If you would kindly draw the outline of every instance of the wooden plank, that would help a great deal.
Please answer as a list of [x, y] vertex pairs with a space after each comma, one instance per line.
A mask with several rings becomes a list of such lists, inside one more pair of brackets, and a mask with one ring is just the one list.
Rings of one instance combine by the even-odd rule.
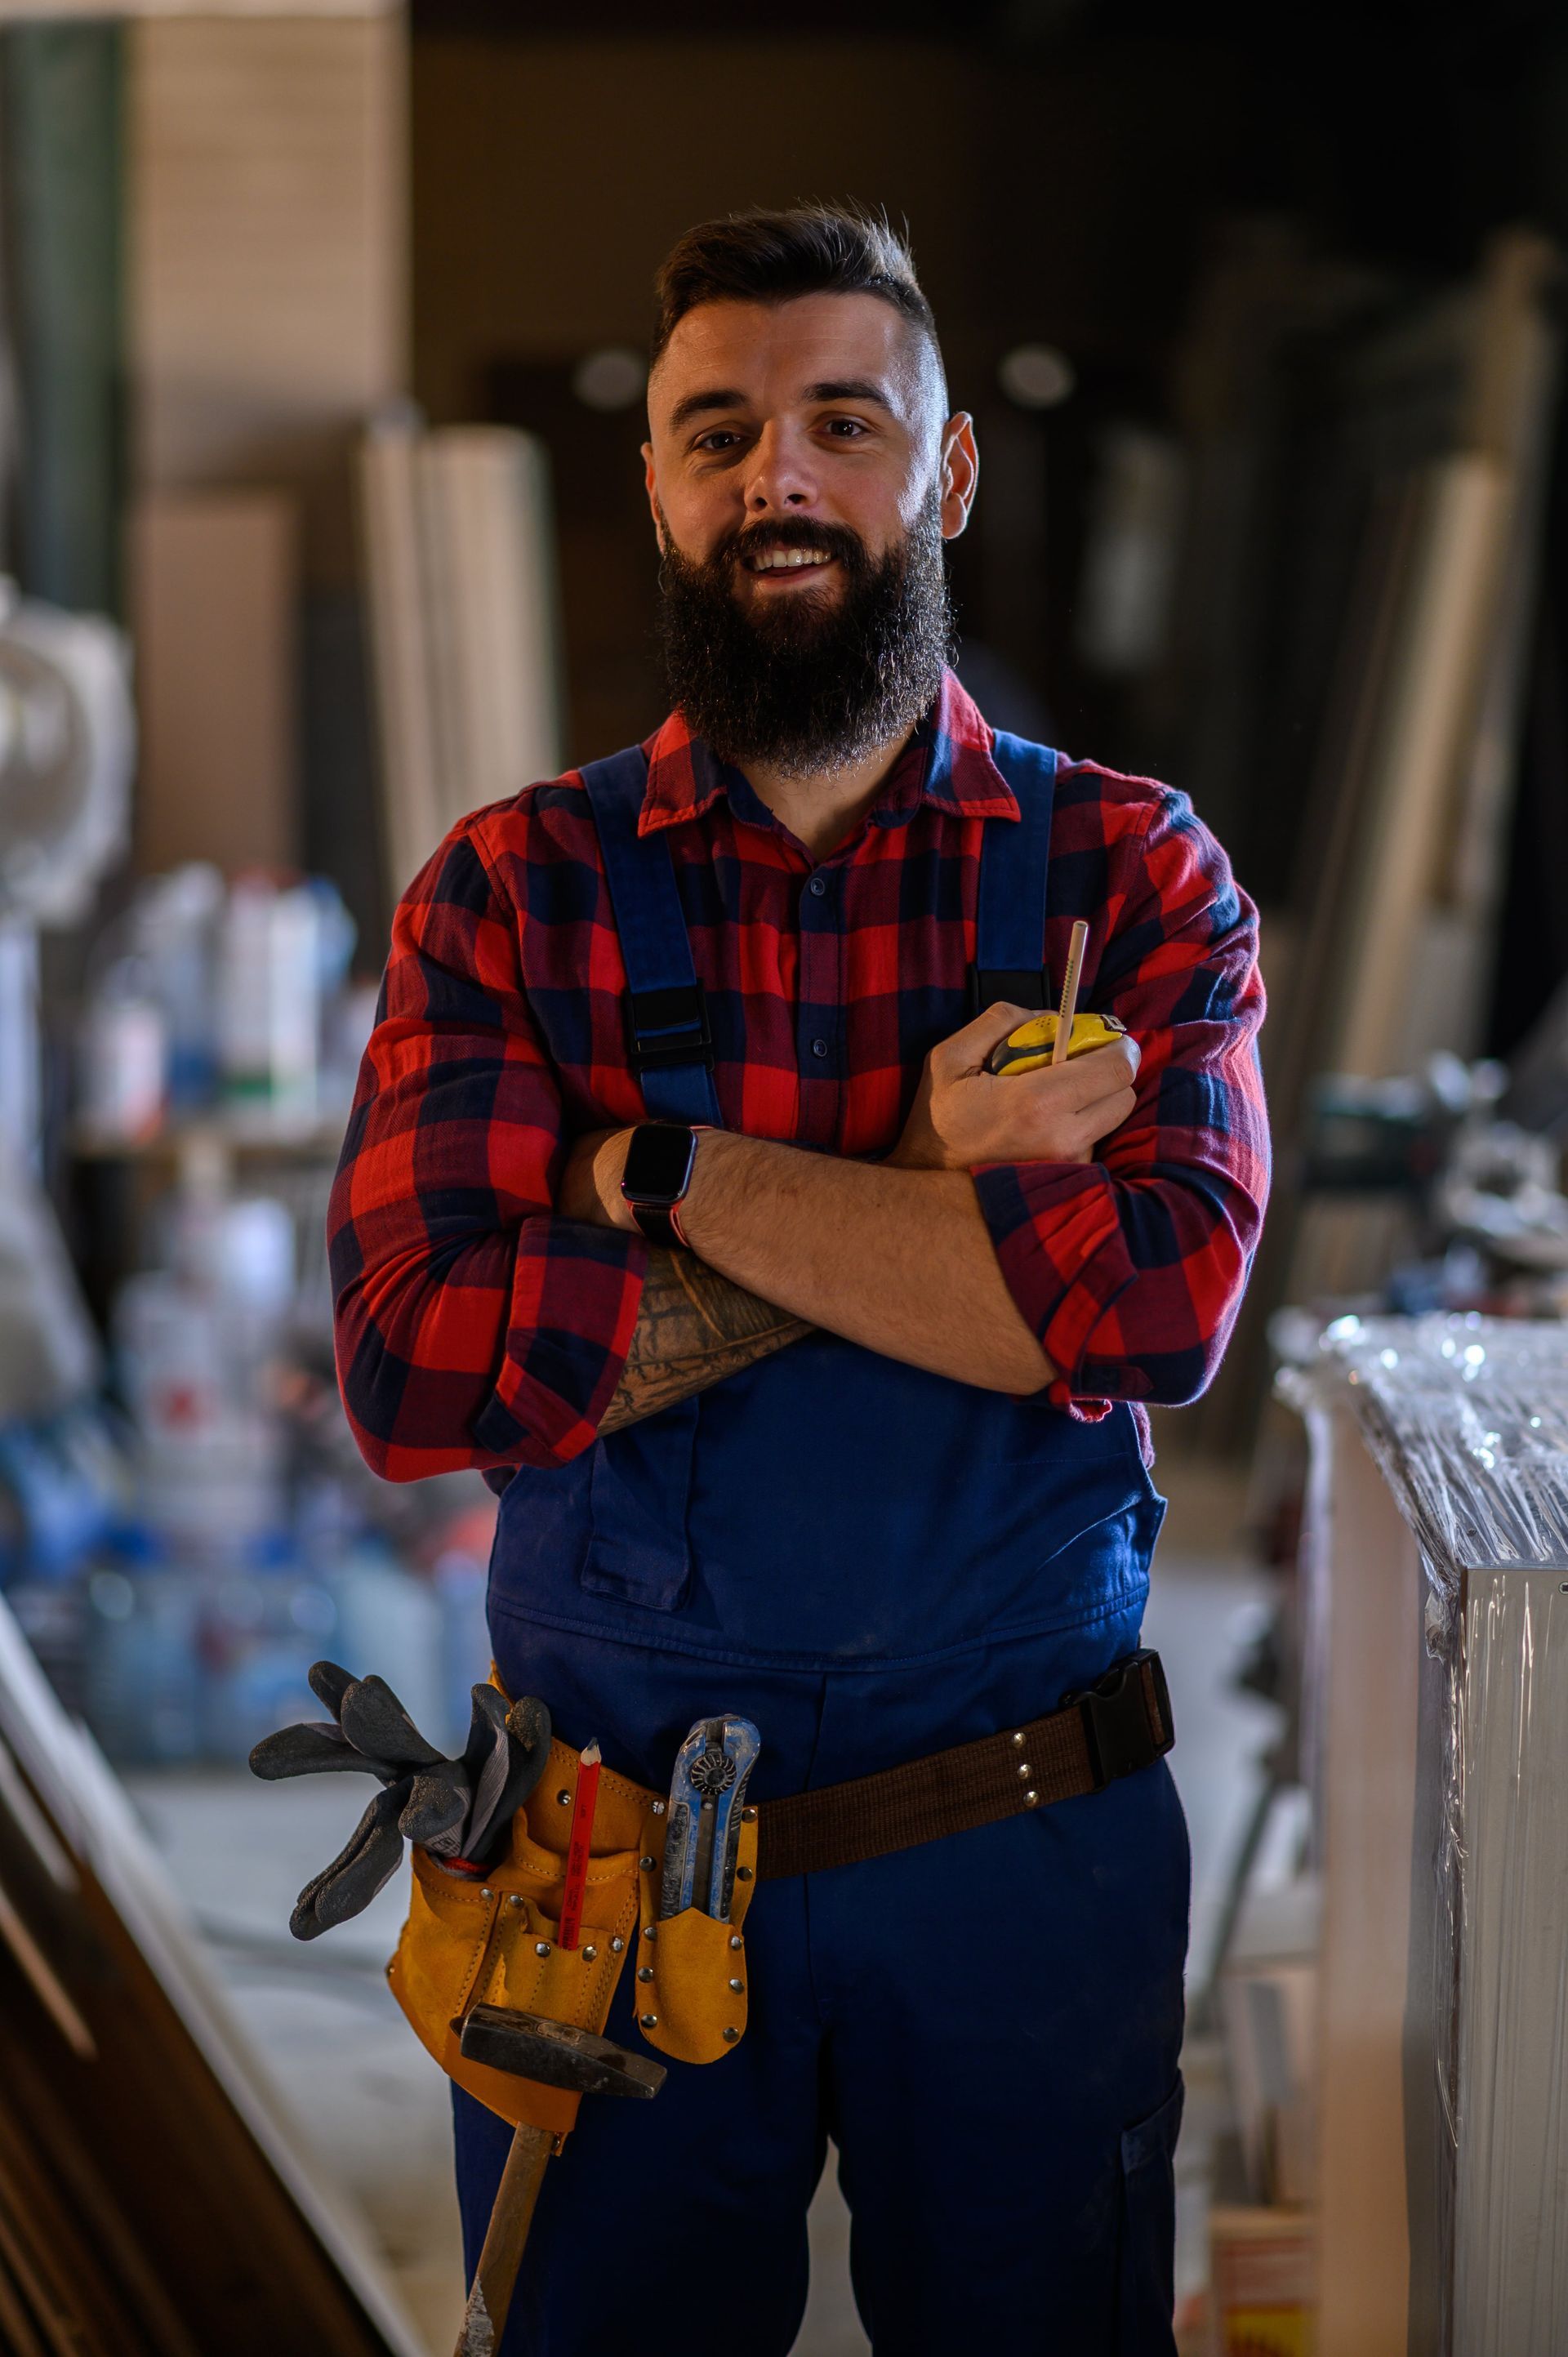
[[1402, 2061], [1411, 1920], [1410, 1894], [1417, 1746], [1419, 1613], [1424, 1588], [1413, 1541], [1349, 1418], [1314, 1421], [1316, 1496], [1312, 1535], [1312, 1653], [1320, 1688], [1314, 1712], [1324, 1898], [1316, 2067], [1316, 2202], [1319, 2223], [1317, 2357], [1402, 2357], [1406, 2348], [1410, 2261]]
[[1381, 742], [1371, 767], [1367, 834], [1351, 877], [1345, 935], [1353, 953], [1332, 1069], [1371, 1077], [1402, 1068], [1410, 987], [1423, 913], [1434, 899], [1444, 861], [1443, 825], [1473, 739], [1504, 554], [1508, 545], [1513, 482], [1509, 470], [1486, 453], [1463, 452], [1436, 462], [1428, 478], [1423, 521], [1412, 563], [1406, 616], [1391, 663]]
[[[66, 607], [114, 614], [120, 606], [120, 526], [124, 482], [123, 109], [125, 41], [119, 26], [97, 24], [16, 24], [0, 39], [0, 198], [5, 213], [6, 349], [14, 365], [19, 417], [5, 431], [17, 544], [16, 569], [27, 592]], [[25, 463], [16, 463], [14, 431]]]
[[131, 608], [141, 741], [136, 798], [136, 846], [143, 866], [157, 871], [188, 859], [212, 859], [229, 875], [249, 866], [292, 867], [299, 856], [296, 765], [297, 528], [295, 502], [285, 492], [232, 490], [219, 493], [154, 494], [137, 502], [130, 533]]
[[402, 390], [405, 376], [404, 34], [400, 16], [153, 19], [133, 26], [129, 38], [129, 352], [134, 394], [134, 445], [135, 479], [156, 490], [248, 482], [288, 483], [342, 498], [341, 541], [315, 553], [313, 569], [351, 574], [345, 480], [349, 438], [366, 416]]
[[432, 655], [425, 622], [415, 481], [416, 429], [409, 418], [400, 414], [384, 419], [365, 439], [359, 460], [359, 512], [369, 616], [378, 730], [387, 888], [392, 897], [402, 894], [443, 834]]
[[[75, 2053], [5, 1946], [0, 1946], [0, 2157], [24, 2147], [35, 2185], [32, 2204], [58, 2198], [60, 2216], [81, 2221], [90, 2256], [81, 2261], [84, 2309], [107, 2289], [124, 2319], [106, 2346], [118, 2357], [190, 2357], [191, 2346], [246, 2357], [305, 2349], [330, 2357], [413, 2357], [414, 2341], [363, 2240], [313, 2169], [188, 1936], [124, 1795], [82, 1732], [66, 1719], [0, 1603], [0, 1735], [77, 1879], [66, 1889], [0, 1798], [0, 1865], [15, 1905], [92, 2035], [93, 2055]], [[37, 2276], [60, 2234], [44, 2232], [27, 2262]], [[166, 2285], [171, 2302], [145, 2293]]]
[[557, 774], [561, 767], [557, 585], [547, 458], [535, 438], [501, 426], [445, 428], [423, 438], [416, 457], [425, 621], [433, 650], [443, 826], [448, 826], [469, 811]]
[[112, 10], [107, 0], [0, 0], [0, 21], [70, 21], [73, 19], [103, 20], [106, 16], [127, 19], [160, 17], [335, 19], [393, 16], [403, 13], [404, 0], [115, 0]]

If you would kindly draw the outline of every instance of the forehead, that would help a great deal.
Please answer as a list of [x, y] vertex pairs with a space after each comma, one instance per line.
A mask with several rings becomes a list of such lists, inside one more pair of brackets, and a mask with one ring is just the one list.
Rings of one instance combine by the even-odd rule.
[[746, 404], [764, 412], [798, 405], [820, 384], [859, 379], [875, 382], [896, 416], [914, 424], [926, 402], [931, 353], [927, 338], [889, 302], [875, 295], [816, 293], [773, 304], [727, 299], [703, 304], [684, 315], [674, 329], [650, 382], [650, 414], [656, 428], [667, 420], [677, 404], [705, 389], [739, 393]]

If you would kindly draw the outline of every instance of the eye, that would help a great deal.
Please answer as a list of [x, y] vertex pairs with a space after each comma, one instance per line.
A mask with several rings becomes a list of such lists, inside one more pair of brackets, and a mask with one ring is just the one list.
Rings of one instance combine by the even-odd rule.
[[725, 428], [714, 428], [696, 437], [692, 447], [696, 451], [719, 451], [731, 447], [741, 438], [736, 429]]
[[838, 416], [825, 420], [825, 430], [830, 437], [846, 440], [862, 438], [870, 431], [863, 421], [850, 416]]

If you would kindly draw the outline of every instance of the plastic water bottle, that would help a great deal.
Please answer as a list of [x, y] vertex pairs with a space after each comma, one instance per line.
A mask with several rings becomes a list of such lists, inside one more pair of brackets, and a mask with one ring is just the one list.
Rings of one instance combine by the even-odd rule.
[[199, 1624], [200, 1582], [195, 1572], [166, 1563], [145, 1535], [128, 1534], [117, 1556], [92, 1569], [85, 1578], [86, 1631], [85, 1716], [107, 1755], [117, 1763], [166, 1765], [190, 1763], [201, 1755]]

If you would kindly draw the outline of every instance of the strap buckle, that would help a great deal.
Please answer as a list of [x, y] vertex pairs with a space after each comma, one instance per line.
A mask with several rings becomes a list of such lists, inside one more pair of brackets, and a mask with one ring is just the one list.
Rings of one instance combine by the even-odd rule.
[[714, 1060], [714, 1045], [703, 984], [699, 982], [665, 988], [627, 992], [624, 1003], [628, 1060], [635, 1072], [675, 1066], [702, 1065], [711, 1070]]
[[[1064, 1695], [1062, 1708], [1077, 1706], [1080, 1715], [1095, 1791], [1102, 1790], [1111, 1781], [1144, 1769], [1170, 1750], [1175, 1739], [1167, 1684], [1159, 1655], [1152, 1649], [1141, 1648], [1114, 1665], [1094, 1686]], [[1151, 1727], [1142, 1671], [1147, 1665], [1153, 1683], [1163, 1738], [1156, 1738]]]

